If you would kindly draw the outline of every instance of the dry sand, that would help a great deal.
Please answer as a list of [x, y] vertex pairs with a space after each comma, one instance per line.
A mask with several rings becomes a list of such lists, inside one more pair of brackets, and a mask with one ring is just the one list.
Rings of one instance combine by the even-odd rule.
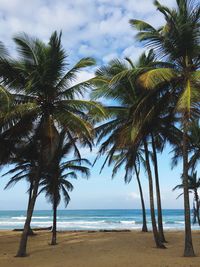
[[14, 258], [17, 249], [20, 236], [20, 233], [8, 231], [0, 231], [0, 267], [86, 267], [200, 267], [200, 232], [194, 232], [193, 237], [197, 258], [182, 258], [184, 236], [183, 232], [167, 232], [166, 237], [169, 242], [166, 250], [156, 249], [152, 237], [152, 233], [130, 232], [96, 232], [92, 233], [84, 232], [66, 232], [58, 233], [58, 245], [53, 247], [48, 244], [50, 239], [51, 233], [44, 232], [40, 232], [35, 236], [29, 238], [28, 249], [29, 256], [25, 258]]

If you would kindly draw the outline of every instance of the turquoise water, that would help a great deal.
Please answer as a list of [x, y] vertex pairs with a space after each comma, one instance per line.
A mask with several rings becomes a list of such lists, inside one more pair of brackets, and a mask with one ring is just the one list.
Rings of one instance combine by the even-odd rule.
[[[142, 210], [58, 210], [58, 229], [63, 230], [88, 230], [111, 229], [140, 229], [142, 225]], [[0, 229], [7, 229], [22, 228], [24, 223], [26, 212], [24, 211], [0, 211]], [[165, 209], [163, 212], [163, 218], [164, 228], [167, 230], [184, 230], [184, 214], [183, 210], [179, 210]], [[32, 222], [32, 227], [47, 227], [52, 225], [52, 211], [42, 210], [40, 211], [35, 211], [33, 215]], [[150, 213], [147, 209], [147, 219], [149, 228], [151, 228]], [[192, 229], [199, 229], [199, 225], [194, 225]]]

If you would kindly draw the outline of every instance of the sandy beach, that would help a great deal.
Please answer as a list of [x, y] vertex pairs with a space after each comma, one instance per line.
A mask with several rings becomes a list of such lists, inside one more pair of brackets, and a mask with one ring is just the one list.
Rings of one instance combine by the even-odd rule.
[[196, 231], [193, 235], [195, 249], [197, 257], [193, 258], [182, 258], [183, 248], [183, 232], [167, 232], [166, 235], [168, 242], [166, 250], [156, 249], [153, 242], [151, 233], [145, 234], [137, 231], [127, 232], [64, 232], [58, 233], [58, 245], [53, 247], [49, 245], [50, 236], [50, 232], [38, 232], [36, 236], [30, 237], [28, 248], [29, 257], [23, 258], [14, 258], [19, 241], [20, 233], [9, 231], [0, 231], [0, 267], [65, 267], [128, 267], [142, 267], [146, 266], [151, 267], [200, 267], [200, 232]]

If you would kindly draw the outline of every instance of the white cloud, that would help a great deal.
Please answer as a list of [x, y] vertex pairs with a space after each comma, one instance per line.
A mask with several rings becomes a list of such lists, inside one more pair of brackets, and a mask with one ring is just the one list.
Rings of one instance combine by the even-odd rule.
[[[88, 55], [96, 57], [97, 59], [106, 61], [105, 56], [114, 54], [119, 56], [123, 52], [128, 54], [131, 46], [133, 49], [132, 55], [138, 55], [140, 49], [134, 46], [134, 41], [133, 37], [135, 33], [131, 28], [128, 22], [130, 18], [135, 18], [146, 19], [157, 25], [161, 22], [161, 17], [153, 5], [153, 0], [115, 0], [111, 1], [105, 0], [56, 0], [58, 1], [48, 0], [43, 1], [37, 0], [33, 1], [29, 0], [14, 0], [10, 1], [6, 0], [0, 0], [1, 11], [0, 12], [0, 21], [1, 25], [0, 40], [4, 41], [9, 48], [13, 50], [13, 44], [10, 39], [15, 34], [23, 31], [37, 36], [47, 42], [51, 33], [55, 30], [63, 30], [63, 44], [70, 56], [72, 61], [78, 60], [80, 57]], [[163, 0], [162, 3], [173, 5], [175, 0]]]

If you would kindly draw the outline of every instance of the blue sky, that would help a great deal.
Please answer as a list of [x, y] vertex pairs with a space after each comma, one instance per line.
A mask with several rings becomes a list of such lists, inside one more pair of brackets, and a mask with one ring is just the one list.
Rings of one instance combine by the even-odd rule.
[[[135, 31], [129, 26], [128, 20], [132, 18], [143, 19], [156, 26], [162, 25], [163, 19], [155, 9], [151, 0], [80, 0], [58, 0], [54, 1], [50, 0], [14, 0], [10, 1], [6, 0], [0, 0], [0, 38], [6, 45], [12, 54], [15, 55], [15, 48], [12, 41], [13, 35], [20, 32], [24, 32], [38, 37], [47, 42], [50, 35], [54, 30], [62, 30], [63, 34], [62, 42], [69, 56], [69, 63], [73, 64], [82, 57], [91, 56], [96, 58], [98, 66], [105, 64], [114, 57], [123, 58], [127, 56], [135, 60], [145, 49], [134, 40]], [[119, 173], [114, 180], [111, 180], [111, 169], [106, 167], [100, 176], [99, 171], [103, 160], [99, 160], [91, 172], [90, 180], [80, 179], [73, 181], [75, 189], [71, 194], [71, 202], [67, 208], [76, 209], [140, 208], [140, 202], [137, 185], [134, 180], [126, 186], [123, 181], [123, 168]], [[182, 208], [182, 199], [176, 200], [177, 192], [172, 192], [172, 188], [180, 181], [180, 167], [176, 168], [173, 172], [170, 168], [170, 157], [168, 154], [170, 149], [169, 146], [162, 156], [159, 156], [159, 165], [161, 180], [161, 189], [164, 208]], [[3, 189], [9, 177], [0, 179], [0, 210], [4, 209], [25, 209], [27, 204], [26, 183], [22, 183], [9, 190], [5, 191]], [[46, 201], [43, 195], [38, 198], [36, 209], [49, 209], [50, 205]], [[78, 81], [85, 80], [93, 76], [95, 67], [79, 74]], [[148, 204], [148, 186], [146, 174], [142, 172], [141, 177], [144, 188], [144, 192], [146, 201]], [[86, 149], [82, 149], [83, 156], [89, 158], [92, 162], [96, 155], [97, 148], [91, 153]], [[159, 2], [171, 6], [175, 5], [175, 0], [163, 0]], [[64, 207], [61, 202], [60, 208]]]

